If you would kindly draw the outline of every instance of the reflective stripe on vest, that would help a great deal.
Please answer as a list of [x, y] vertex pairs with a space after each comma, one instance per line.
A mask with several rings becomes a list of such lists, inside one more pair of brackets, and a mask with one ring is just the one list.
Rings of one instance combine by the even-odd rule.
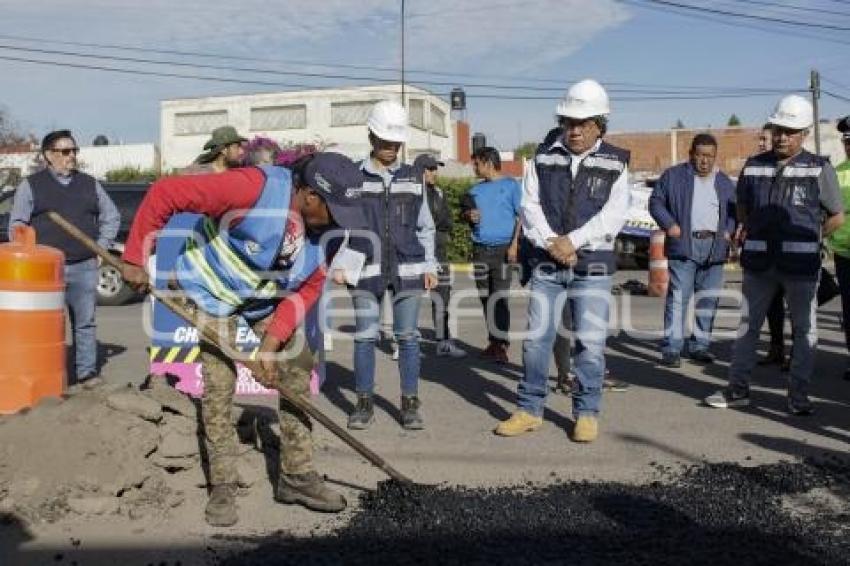
[[744, 243], [744, 249], [749, 251], [766, 252], [767, 250], [767, 242], [763, 240], [751, 240], [747, 239]]
[[817, 253], [821, 247], [818, 242], [802, 242], [784, 241], [782, 244], [782, 251], [786, 253]]

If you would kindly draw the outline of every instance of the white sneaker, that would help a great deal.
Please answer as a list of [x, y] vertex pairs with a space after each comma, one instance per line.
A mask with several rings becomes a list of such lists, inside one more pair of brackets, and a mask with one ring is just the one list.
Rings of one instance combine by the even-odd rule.
[[455, 345], [452, 340], [444, 340], [439, 342], [436, 349], [436, 353], [438, 357], [443, 357], [460, 358], [465, 357], [467, 353]]

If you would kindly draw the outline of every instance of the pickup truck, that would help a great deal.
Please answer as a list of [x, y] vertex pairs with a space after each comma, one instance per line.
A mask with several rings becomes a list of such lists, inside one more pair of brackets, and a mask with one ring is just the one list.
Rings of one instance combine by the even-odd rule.
[[[121, 222], [116, 241], [109, 251], [118, 257], [123, 251], [124, 243], [137, 210], [150, 185], [146, 183], [116, 183], [102, 182], [103, 187], [118, 208], [121, 218]], [[98, 305], [111, 306], [123, 305], [137, 298], [137, 294], [128, 286], [124, 282], [119, 272], [110, 266], [102, 265], [99, 270], [98, 291]], [[9, 238], [9, 217], [15, 192], [13, 188], [0, 193], [0, 242], [7, 242]]]

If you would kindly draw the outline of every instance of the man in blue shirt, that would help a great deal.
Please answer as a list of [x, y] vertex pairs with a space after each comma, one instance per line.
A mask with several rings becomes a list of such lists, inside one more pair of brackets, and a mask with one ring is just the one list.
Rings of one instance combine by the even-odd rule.
[[508, 333], [510, 329], [510, 313], [506, 294], [511, 285], [511, 264], [516, 263], [518, 254], [519, 214], [521, 202], [521, 188], [516, 180], [502, 175], [500, 156], [493, 147], [481, 147], [473, 154], [473, 163], [476, 175], [483, 180], [469, 191], [461, 201], [461, 215], [472, 226], [473, 254], [476, 284], [483, 304], [488, 333], [489, 344], [481, 356], [503, 363], [507, 363]]
[[77, 157], [79, 148], [70, 130], [59, 130], [46, 134], [40, 148], [48, 168], [27, 177], [16, 190], [10, 217], [10, 226], [17, 224], [31, 225], [36, 231], [38, 243], [57, 248], [65, 254], [64, 280], [66, 285], [65, 298], [73, 331], [76, 372], [69, 372], [69, 384], [79, 383], [89, 387], [101, 382], [98, 374], [95, 312], [98, 280], [98, 260], [92, 252], [70, 237], [49, 219], [45, 212], [53, 210], [59, 213], [103, 247], [108, 247], [117, 235], [120, 225], [120, 214], [98, 181], [88, 175], [77, 170]]
[[735, 192], [731, 179], [714, 167], [717, 154], [717, 141], [711, 134], [701, 133], [694, 137], [691, 144], [689, 161], [670, 168], [663, 173], [650, 198], [649, 209], [653, 218], [666, 233], [666, 251], [669, 258], [669, 271], [670, 279], [664, 313], [664, 338], [661, 349], [661, 364], [667, 367], [681, 367], [680, 356], [684, 342], [685, 317], [691, 297], [695, 294], [695, 333], [688, 341], [686, 351], [694, 361], [712, 364], [714, 357], [708, 350], [718, 295], [723, 283], [723, 264], [727, 259], [729, 245], [735, 226]]

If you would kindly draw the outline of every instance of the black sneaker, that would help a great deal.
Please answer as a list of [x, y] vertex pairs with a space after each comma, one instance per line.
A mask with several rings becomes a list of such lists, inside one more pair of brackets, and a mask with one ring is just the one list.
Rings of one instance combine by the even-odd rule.
[[357, 393], [357, 404], [354, 410], [349, 416], [347, 425], [349, 429], [358, 430], [367, 430], [374, 420], [374, 411], [372, 394], [368, 393]]
[[691, 351], [689, 355], [692, 360], [703, 363], [708, 364], [712, 364], [715, 360], [715, 356], [708, 351], [700, 349], [700, 350]]
[[401, 401], [401, 420], [403, 428], [410, 430], [420, 430], [424, 428], [424, 423], [422, 418], [418, 411], [421, 404], [417, 396], [402, 396]]
[[227, 527], [237, 524], [238, 518], [236, 504], [236, 484], [222, 484], [213, 486], [205, 510], [205, 520], [210, 526]]
[[810, 416], [814, 414], [814, 406], [806, 395], [798, 396], [788, 398], [788, 409], [789, 413], [795, 416]]
[[706, 405], [715, 408], [741, 408], [750, 405], [750, 398], [749, 391], [741, 391], [728, 387], [707, 397], [704, 401]]
[[276, 501], [286, 504], [296, 503], [314, 511], [333, 513], [340, 512], [346, 508], [347, 503], [344, 497], [336, 491], [330, 489], [316, 471], [303, 474], [281, 474], [276, 487], [274, 497]]
[[681, 368], [681, 359], [678, 354], [670, 353], [663, 353], [661, 358], [660, 365], [670, 368]]

